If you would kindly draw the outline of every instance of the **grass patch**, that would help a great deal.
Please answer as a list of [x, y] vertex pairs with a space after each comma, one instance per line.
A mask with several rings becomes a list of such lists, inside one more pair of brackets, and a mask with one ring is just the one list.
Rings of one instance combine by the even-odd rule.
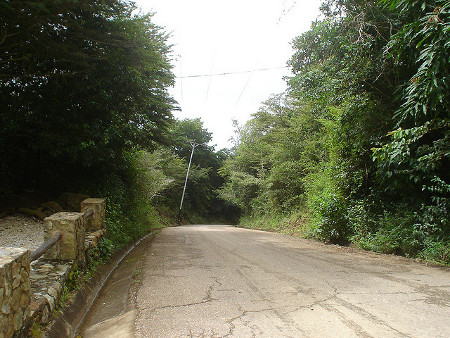
[[238, 226], [246, 228], [253, 229], [261, 230], [305, 237], [307, 229], [307, 219], [302, 212], [294, 212], [288, 215], [273, 214], [275, 215], [261, 215], [245, 216], [241, 217], [240, 221]]

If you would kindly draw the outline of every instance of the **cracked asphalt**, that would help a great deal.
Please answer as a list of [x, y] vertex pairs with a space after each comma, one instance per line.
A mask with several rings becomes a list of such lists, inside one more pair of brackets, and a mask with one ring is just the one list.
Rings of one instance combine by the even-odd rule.
[[139, 337], [450, 337], [450, 272], [448, 268], [431, 267], [405, 258], [374, 254], [305, 240], [283, 235], [226, 226], [201, 225], [166, 228], [157, 235], [147, 250], [142, 260], [141, 284], [134, 297], [134, 334]]

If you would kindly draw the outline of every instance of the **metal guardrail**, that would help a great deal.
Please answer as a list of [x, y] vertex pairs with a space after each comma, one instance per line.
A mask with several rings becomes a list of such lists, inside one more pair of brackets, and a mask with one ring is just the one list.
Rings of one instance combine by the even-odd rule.
[[31, 261], [34, 261], [41, 257], [44, 254], [54, 245], [61, 239], [62, 235], [63, 234], [59, 233], [58, 234], [44, 242], [42, 245], [31, 253]]

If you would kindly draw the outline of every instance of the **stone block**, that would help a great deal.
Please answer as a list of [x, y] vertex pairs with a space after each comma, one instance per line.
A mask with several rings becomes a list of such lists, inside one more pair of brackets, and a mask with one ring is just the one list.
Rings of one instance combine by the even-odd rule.
[[24, 317], [27, 312], [31, 298], [29, 273], [30, 269], [30, 251], [20, 248], [12, 248], [0, 247], [0, 333], [0, 337], [11, 337], [18, 333], [22, 327]]
[[89, 198], [82, 201], [81, 206], [81, 212], [85, 212], [91, 209], [94, 212], [90, 220], [87, 224], [86, 231], [93, 231], [103, 229], [104, 227], [106, 204], [105, 199], [99, 198]]
[[53, 247], [49, 249], [45, 255], [45, 259], [50, 259], [66, 261], [74, 260], [80, 262], [84, 262], [84, 243], [85, 237], [84, 214], [75, 212], [59, 212], [44, 219], [44, 228], [45, 232], [44, 237], [45, 242], [59, 233], [63, 234], [61, 238]]

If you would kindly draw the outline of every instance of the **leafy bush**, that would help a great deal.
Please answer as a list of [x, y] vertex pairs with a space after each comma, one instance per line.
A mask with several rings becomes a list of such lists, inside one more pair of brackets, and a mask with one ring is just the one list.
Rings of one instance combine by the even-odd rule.
[[168, 151], [158, 150], [152, 153], [142, 151], [130, 152], [126, 154], [124, 167], [120, 172], [107, 176], [98, 194], [106, 197], [107, 206], [106, 215], [106, 226], [109, 239], [118, 247], [124, 246], [131, 241], [141, 237], [152, 229], [162, 227], [164, 223], [168, 223], [166, 217], [175, 217], [166, 212], [162, 213], [158, 211], [159, 205], [157, 201], [163, 191], [169, 188], [175, 179], [165, 173], [167, 167], [172, 168], [179, 167], [181, 160], [175, 156], [170, 156]]
[[311, 221], [309, 235], [314, 238], [335, 243], [347, 243], [351, 231], [346, 216], [346, 201], [342, 195], [334, 180], [333, 172], [329, 167], [322, 172], [309, 175], [306, 177], [305, 182], [307, 189], [307, 203], [311, 213]]
[[415, 257], [419, 251], [423, 248], [423, 243], [425, 239], [424, 233], [410, 226], [417, 220], [416, 214], [410, 212], [401, 211], [394, 213], [386, 213], [382, 216], [372, 215], [370, 222], [376, 224], [376, 229], [363, 229], [360, 227], [358, 232], [351, 239], [364, 249], [378, 252], [391, 254], [392, 253], [404, 255], [411, 257]]
[[440, 264], [450, 265], [450, 242], [436, 241], [429, 240], [427, 239], [424, 244], [424, 248], [417, 256], [422, 259]]
[[256, 229], [291, 234], [291, 235], [296, 234], [301, 236], [305, 235], [307, 219], [305, 217], [305, 212], [297, 210], [287, 214], [278, 214], [274, 213], [256, 216], [256, 215], [248, 216], [250, 215], [243, 215], [240, 220], [239, 225], [246, 228]]

